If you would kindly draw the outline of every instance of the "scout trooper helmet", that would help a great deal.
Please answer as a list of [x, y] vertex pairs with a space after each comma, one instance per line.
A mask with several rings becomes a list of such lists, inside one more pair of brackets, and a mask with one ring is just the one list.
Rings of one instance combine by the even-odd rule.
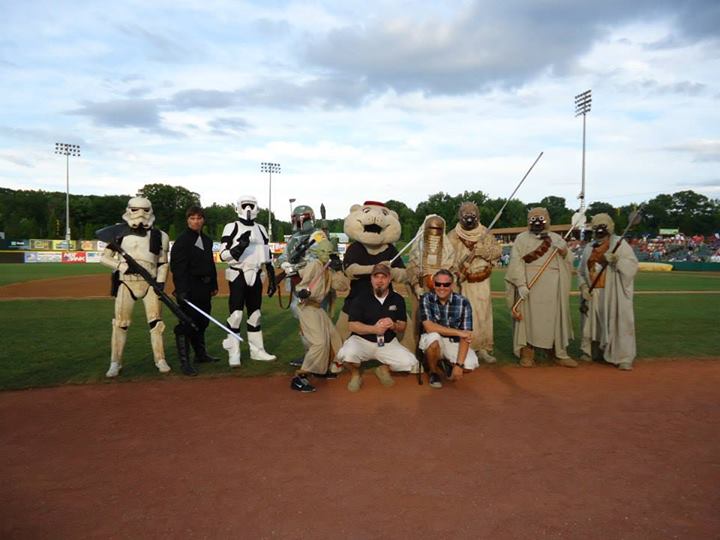
[[142, 228], [147, 229], [151, 228], [155, 220], [155, 218], [151, 203], [146, 197], [132, 197], [129, 201], [125, 212], [122, 217], [131, 228]]
[[257, 200], [254, 196], [244, 195], [239, 198], [235, 207], [237, 213], [240, 218], [250, 221], [254, 221], [258, 214], [258, 207]]

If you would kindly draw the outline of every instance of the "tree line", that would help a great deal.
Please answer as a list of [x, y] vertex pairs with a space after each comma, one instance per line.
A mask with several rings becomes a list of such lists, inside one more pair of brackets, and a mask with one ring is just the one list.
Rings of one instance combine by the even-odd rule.
[[[48, 238], [53, 239], [65, 238], [65, 193], [0, 188], [0, 231], [4, 231], [6, 239]], [[720, 231], [720, 201], [688, 190], [671, 194], [660, 194], [642, 205], [643, 222], [634, 229], [634, 234], [657, 234], [660, 228], [677, 228], [686, 235], [697, 234], [709, 235]], [[386, 201], [387, 206], [398, 213], [402, 226], [402, 240], [407, 241], [413, 237], [427, 215], [436, 214], [444, 218], [449, 231], [457, 222], [457, 211], [463, 201], [473, 201], [479, 206], [482, 223], [488, 226], [507, 199], [492, 199], [481, 191], [466, 191], [455, 196], [441, 192], [431, 195], [414, 209], [397, 200]], [[120, 221], [131, 195], [70, 195], [71, 235], [73, 239], [93, 239], [95, 230]], [[173, 239], [185, 228], [185, 211], [189, 206], [200, 204], [200, 195], [181, 186], [153, 183], [144, 186], [138, 193], [152, 200], [157, 225]], [[515, 198], [509, 201], [495, 228], [526, 226], [527, 209], [537, 206], [546, 207], [554, 224], [569, 223], [574, 210], [569, 208], [564, 197], [548, 196], [536, 202], [525, 203]], [[206, 232], [215, 239], [219, 239], [224, 225], [236, 219], [237, 215], [232, 204], [206, 206]], [[587, 216], [605, 211], [614, 218], [618, 231], [625, 228], [628, 216], [638, 205], [633, 204], [616, 207], [608, 203], [598, 201], [588, 205]], [[273, 212], [273, 241], [282, 241], [284, 235], [292, 233], [290, 221], [278, 220]], [[342, 232], [344, 218], [327, 220], [329, 232]], [[260, 209], [257, 220], [264, 225], [268, 222], [268, 209]], [[314, 209], [319, 222], [319, 209]]]

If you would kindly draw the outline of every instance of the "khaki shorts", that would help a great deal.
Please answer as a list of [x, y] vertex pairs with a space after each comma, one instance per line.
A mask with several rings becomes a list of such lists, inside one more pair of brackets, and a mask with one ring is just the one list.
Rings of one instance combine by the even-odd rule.
[[[457, 358], [459, 349], [459, 342], [452, 342], [449, 337], [445, 337], [435, 332], [429, 332], [421, 335], [419, 342], [419, 347], [424, 353], [434, 341], [440, 342], [441, 356], [453, 364], [457, 362]], [[463, 365], [465, 369], [471, 370], [476, 369], [479, 365], [479, 361], [474, 350], [469, 348]]]
[[392, 371], [413, 371], [417, 369], [418, 362], [414, 354], [407, 349], [395, 338], [381, 347], [376, 344], [358, 336], [352, 335], [346, 340], [336, 356], [336, 361], [357, 364], [373, 359], [377, 360], [383, 364], [387, 365]]

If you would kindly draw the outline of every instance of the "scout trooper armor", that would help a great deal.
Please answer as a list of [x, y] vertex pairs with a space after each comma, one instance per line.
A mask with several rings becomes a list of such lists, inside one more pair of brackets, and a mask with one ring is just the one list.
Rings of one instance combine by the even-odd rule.
[[[231, 330], [239, 335], [243, 314], [243, 309], [247, 307], [247, 333], [251, 360], [274, 361], [277, 357], [265, 352], [260, 322], [261, 317], [262, 285], [260, 278], [261, 267], [265, 266], [268, 278], [268, 296], [272, 296], [276, 290], [275, 275], [272, 267], [268, 234], [263, 226], [255, 222], [258, 212], [257, 199], [252, 196], [241, 196], [235, 206], [239, 219], [225, 226], [222, 234], [220, 258], [227, 263], [226, 276], [230, 286], [229, 309], [230, 314], [228, 321]], [[239, 367], [241, 363], [239, 341], [229, 336], [223, 342], [223, 347], [228, 351], [230, 367]]]
[[[138, 274], [128, 273], [128, 267], [122, 256], [109, 248], [105, 248], [100, 262], [114, 270], [115, 315], [112, 321], [111, 362], [105, 377], [117, 377], [122, 367], [122, 358], [135, 300], [143, 299], [147, 319], [150, 329], [151, 344], [155, 365], [162, 374], [171, 371], [165, 359], [162, 335], [166, 326], [161, 318], [161, 304], [153, 288]], [[146, 197], [134, 197], [129, 201], [123, 217], [128, 227], [119, 226], [118, 230], [117, 243], [161, 284], [165, 283], [168, 271], [169, 238], [165, 232], [152, 227], [155, 219], [151, 203]]]

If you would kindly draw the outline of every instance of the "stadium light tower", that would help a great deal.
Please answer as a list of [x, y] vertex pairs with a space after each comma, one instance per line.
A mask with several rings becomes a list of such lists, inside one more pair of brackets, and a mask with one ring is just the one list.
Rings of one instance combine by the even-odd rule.
[[80, 146], [78, 145], [63, 143], [55, 143], [55, 153], [66, 157], [66, 228], [65, 235], [66, 249], [70, 249], [70, 241], [71, 237], [69, 219], [69, 158], [71, 156], [76, 157], [80, 157]]
[[269, 175], [269, 189], [268, 212], [268, 233], [271, 242], [272, 240], [272, 230], [271, 207], [272, 179], [272, 173], [280, 174], [281, 170], [281, 167], [279, 163], [261, 162], [261, 172], [267, 172]]
[[591, 91], [590, 89], [575, 96], [575, 117], [583, 115], [583, 135], [582, 158], [582, 184], [581, 191], [578, 197], [580, 200], [581, 205], [580, 212], [583, 212], [585, 208], [585, 161], [586, 139], [586, 115], [591, 111], [591, 102], [592, 100]]

